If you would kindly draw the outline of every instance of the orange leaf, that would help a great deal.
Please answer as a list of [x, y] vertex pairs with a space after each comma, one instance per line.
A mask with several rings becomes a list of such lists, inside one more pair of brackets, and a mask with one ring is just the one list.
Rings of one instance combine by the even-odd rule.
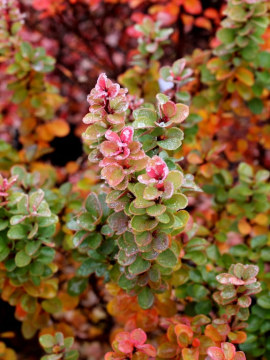
[[202, 8], [200, 0], [183, 0], [183, 5], [185, 9], [189, 14], [196, 15], [201, 13], [202, 12]]
[[194, 164], [201, 164], [203, 161], [200, 156], [200, 155], [194, 152], [192, 152], [188, 154], [187, 159], [189, 163]]
[[204, 16], [210, 19], [214, 19], [219, 20], [219, 14], [217, 10], [213, 8], [209, 8], [204, 11]]
[[199, 17], [195, 19], [195, 26], [209, 30], [213, 29], [212, 28], [212, 25], [210, 21], [207, 19], [203, 17]]
[[233, 344], [240, 344], [245, 342], [247, 337], [246, 333], [242, 331], [236, 331], [234, 332], [230, 332], [228, 335], [228, 336], [230, 340]]
[[209, 337], [211, 339], [216, 342], [224, 341], [224, 336], [222, 336], [214, 326], [210, 324], [211, 325], [207, 325], [205, 329], [205, 336]]
[[248, 235], [251, 231], [252, 229], [249, 223], [244, 219], [243, 219], [241, 220], [240, 220], [238, 224], [238, 228], [239, 232], [243, 235]]
[[237, 142], [237, 147], [239, 150], [240, 151], [243, 153], [244, 152], [248, 149], [248, 144], [246, 140], [242, 139], [238, 139]]
[[66, 164], [66, 169], [69, 174], [73, 174], [77, 172], [79, 167], [78, 163], [75, 162], [75, 161], [71, 161]]
[[38, 136], [39, 140], [47, 141], [51, 141], [53, 138], [54, 137], [49, 128], [48, 124], [43, 124], [38, 126], [37, 125], [36, 132]]
[[62, 137], [67, 136], [70, 130], [69, 124], [65, 121], [60, 119], [56, 120], [55, 120], [47, 124], [50, 132], [55, 136], [60, 137]]

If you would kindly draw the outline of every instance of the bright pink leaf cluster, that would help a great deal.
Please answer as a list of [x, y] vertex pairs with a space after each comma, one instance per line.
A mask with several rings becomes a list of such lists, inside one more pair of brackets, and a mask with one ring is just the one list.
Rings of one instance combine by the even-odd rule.
[[130, 332], [121, 332], [117, 334], [114, 340], [112, 346], [115, 352], [108, 352], [105, 356], [105, 360], [117, 360], [132, 359], [135, 354], [136, 359], [142, 358], [146, 360], [150, 358], [154, 358], [156, 355], [156, 350], [153, 346], [149, 344], [145, 344], [147, 337], [146, 333], [142, 329], [138, 328], [129, 333]]
[[129, 104], [126, 94], [128, 90], [121, 88], [119, 84], [112, 82], [103, 72], [98, 78], [96, 86], [91, 91], [86, 100], [90, 103], [89, 113], [84, 117], [83, 122], [87, 124], [93, 124], [102, 121], [108, 122], [109, 124], [114, 125], [124, 124], [125, 118], [125, 112], [128, 108]]
[[103, 168], [101, 174], [103, 178], [107, 181], [110, 186], [115, 187], [124, 181], [121, 187], [121, 189], [127, 188], [128, 180], [126, 176], [133, 173], [133, 172], [141, 170], [145, 168], [147, 162], [147, 158], [143, 150], [141, 149], [142, 145], [137, 141], [132, 140], [134, 131], [132, 127], [124, 127], [119, 135], [115, 132], [108, 130], [105, 134], [106, 141], [102, 142], [100, 146], [100, 151], [104, 158], [100, 161], [99, 166]]
[[207, 360], [245, 360], [246, 358], [244, 352], [240, 351], [236, 351], [235, 347], [233, 344], [226, 342], [222, 343], [221, 344], [221, 348], [217, 347], [209, 347], [207, 351], [208, 356]]
[[144, 184], [155, 184], [155, 185], [158, 189], [163, 188], [164, 184], [164, 180], [165, 180], [169, 172], [168, 166], [167, 165], [163, 159], [162, 159], [158, 156], [154, 156], [153, 158], [149, 159], [146, 168], [146, 174], [140, 175], [138, 178], [139, 182], [143, 183]]

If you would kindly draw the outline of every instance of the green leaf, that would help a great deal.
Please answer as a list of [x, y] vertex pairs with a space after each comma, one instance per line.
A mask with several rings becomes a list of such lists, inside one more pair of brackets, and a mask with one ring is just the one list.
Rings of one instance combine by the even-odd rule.
[[8, 238], [16, 240], [19, 239], [25, 239], [27, 236], [27, 227], [19, 224], [17, 225], [15, 225], [10, 228], [7, 234]]
[[184, 139], [184, 135], [183, 131], [177, 128], [173, 127], [173, 128], [168, 129], [166, 133], [165, 134], [165, 140], [159, 141], [157, 143], [162, 149], [169, 150], [175, 150], [179, 148], [182, 143], [183, 137]]
[[254, 249], [262, 247], [267, 244], [267, 235], [263, 234], [265, 235], [260, 235], [255, 237], [251, 239], [251, 248], [256, 248]]
[[187, 287], [187, 292], [189, 296], [197, 300], [200, 300], [206, 297], [209, 292], [203, 285], [198, 284], [194, 284]]
[[227, 28], [223, 28], [217, 31], [217, 37], [222, 43], [226, 44], [230, 44], [234, 42], [235, 38], [235, 30], [233, 29]]
[[188, 205], [188, 201], [187, 197], [183, 194], [174, 194], [171, 198], [163, 201], [163, 202], [167, 207], [168, 208], [173, 211], [177, 211], [181, 209], [183, 209]]
[[136, 278], [131, 280], [126, 278], [125, 274], [121, 275], [118, 281], [118, 284], [122, 289], [126, 290], [130, 290], [134, 288], [136, 284], [137, 280]]
[[149, 216], [153, 217], [158, 216], [162, 214], [166, 211], [166, 206], [161, 204], [157, 204], [147, 208], [146, 211]]
[[157, 225], [158, 224], [158, 220], [152, 218], [146, 215], [137, 215], [139, 216], [134, 216], [131, 221], [131, 227], [136, 231], [141, 232], [153, 230]]
[[45, 266], [37, 261], [30, 263], [30, 274], [33, 276], [38, 276], [38, 277], [42, 275], [44, 272], [44, 268]]
[[266, 262], [269, 262], [270, 260], [270, 247], [265, 247], [267, 248], [262, 249], [261, 254], [261, 259]]
[[[8, 246], [4, 245], [6, 246], [0, 247], [0, 260], [1, 262], [5, 260], [8, 256], [10, 252], [10, 248], [9, 250]], [[0, 242], [4, 240], [0, 239]]]
[[16, 63], [12, 63], [14, 64], [9, 65], [6, 71], [7, 73], [7, 74], [11, 75], [17, 73], [20, 68], [18, 64]]
[[55, 254], [55, 250], [51, 248], [45, 246], [41, 248], [39, 255], [37, 259], [39, 262], [46, 265], [51, 263], [53, 261]]
[[31, 257], [30, 256], [26, 254], [24, 250], [20, 250], [16, 255], [15, 258], [15, 262], [17, 267], [24, 267], [28, 265], [31, 261]]
[[246, 178], [251, 178], [253, 175], [253, 168], [249, 165], [247, 163], [241, 162], [243, 163], [240, 163], [238, 167], [238, 171], [239, 175], [243, 177], [243, 180], [246, 180]]
[[162, 194], [162, 192], [161, 192], [154, 186], [148, 185], [150, 186], [146, 186], [143, 193], [143, 198], [146, 200], [153, 200], [157, 198], [158, 196]]
[[118, 239], [118, 244], [120, 249], [124, 250], [127, 255], [130, 256], [135, 254], [138, 252], [138, 248], [135, 241], [134, 236], [134, 234], [128, 231], [126, 231], [123, 236]]
[[78, 217], [78, 222], [79, 224], [84, 230], [93, 231], [95, 228], [94, 220], [91, 214], [87, 212], [86, 212], [82, 214]]
[[65, 360], [77, 360], [79, 358], [79, 354], [78, 350], [73, 350], [69, 351], [69, 352], [65, 354]]
[[44, 310], [49, 313], [52, 314], [60, 312], [62, 309], [62, 304], [59, 298], [52, 298], [54, 299], [49, 299], [42, 301], [41, 305]]
[[141, 308], [146, 309], [150, 309], [154, 302], [154, 296], [152, 292], [149, 287], [144, 287], [142, 291], [138, 294], [138, 302]]
[[142, 232], [135, 235], [135, 240], [137, 245], [141, 247], [144, 246], [146, 246], [151, 242], [152, 238], [151, 233], [147, 231], [146, 232]]
[[188, 93], [190, 92], [184, 91], [180, 91], [175, 94], [176, 98], [179, 102], [188, 103], [190, 101], [191, 97], [192, 96]]
[[[156, 96], [156, 98], [159, 104], [164, 105], [166, 103], [170, 100], [168, 96], [162, 93], [158, 93]], [[164, 68], [166, 68], [165, 66]]]
[[31, 57], [33, 53], [33, 49], [30, 43], [28, 42], [22, 42], [20, 45], [20, 49], [23, 57], [26, 58], [31, 58]]
[[176, 190], [181, 187], [183, 180], [183, 175], [180, 171], [176, 170], [172, 170], [174, 171], [170, 171], [166, 178], [165, 182], [169, 182], [173, 184], [174, 188], [174, 190]]
[[32, 256], [36, 253], [39, 248], [41, 244], [41, 242], [36, 240], [35, 241], [31, 241], [27, 242], [26, 246], [25, 247], [25, 251], [27, 255]]
[[29, 203], [31, 210], [32, 211], [36, 211], [40, 205], [42, 201], [44, 198], [44, 191], [40, 189], [38, 189], [38, 190], [30, 194], [29, 199]]
[[14, 92], [13, 96], [12, 97], [12, 101], [16, 104], [18, 104], [24, 101], [27, 97], [28, 93], [27, 89], [23, 88], [17, 88]]
[[164, 78], [165, 82], [171, 75], [170, 74], [170, 68], [169, 66], [165, 66], [160, 69], [160, 74], [163, 80]]
[[142, 109], [137, 109], [133, 111], [133, 115], [135, 120], [132, 125], [136, 129], [144, 128], [148, 128], [155, 127], [155, 123], [157, 119], [157, 115], [155, 111], [155, 110], [150, 109], [146, 108], [140, 108]]
[[263, 52], [259, 52], [257, 56], [258, 56], [259, 66], [266, 69], [270, 69], [270, 52], [268, 51], [261, 51]]
[[250, 110], [255, 114], [261, 114], [263, 110], [263, 105], [264, 107], [262, 100], [258, 98], [254, 98], [247, 103]]
[[196, 302], [195, 309], [196, 313], [200, 315], [201, 314], [208, 315], [210, 312], [212, 308], [212, 306], [211, 301], [207, 300], [203, 300], [205, 301], [201, 301], [197, 303]]
[[49, 334], [44, 334], [46, 335], [42, 335], [39, 339], [39, 341], [42, 347], [46, 348], [50, 348], [54, 346], [55, 344], [55, 340], [53, 336]]
[[85, 206], [87, 211], [91, 214], [95, 223], [101, 218], [102, 214], [102, 210], [101, 205], [97, 196], [95, 193], [90, 193], [87, 198]]
[[26, 312], [30, 313], [34, 313], [36, 309], [37, 304], [37, 300], [31, 296], [27, 294], [24, 294], [20, 300], [20, 303], [22, 307]]
[[128, 269], [129, 269], [129, 273], [133, 275], [137, 275], [141, 274], [145, 272], [150, 268], [151, 264], [150, 262], [143, 259], [139, 256], [137, 256], [136, 260], [130, 265]]
[[101, 245], [102, 239], [102, 235], [99, 233], [96, 232], [92, 233], [88, 236], [86, 238], [83, 243], [83, 244], [87, 244], [88, 247], [92, 249], [96, 249]]
[[86, 289], [88, 281], [88, 279], [84, 278], [76, 278], [76, 277], [72, 279], [68, 282], [68, 293], [72, 296], [76, 296], [81, 294]]
[[202, 265], [206, 263], [207, 262], [207, 258], [203, 251], [191, 251], [189, 252], [187, 252], [184, 257], [185, 259], [189, 259], [193, 261], [196, 265]]
[[94, 273], [97, 268], [99, 264], [100, 263], [95, 260], [90, 258], [88, 259], [86, 259], [77, 270], [77, 274], [78, 276], [87, 277], [93, 273]]
[[177, 264], [177, 258], [174, 253], [171, 249], [168, 249], [161, 253], [160, 253], [156, 260], [161, 266], [166, 267], [172, 268], [173, 267]]
[[266, 309], [270, 309], [270, 293], [263, 295], [258, 298], [257, 302], [262, 308]]
[[244, 244], [238, 244], [240, 245], [236, 245], [230, 248], [229, 252], [234, 256], [244, 257], [248, 255], [248, 250], [249, 252], [248, 246]]

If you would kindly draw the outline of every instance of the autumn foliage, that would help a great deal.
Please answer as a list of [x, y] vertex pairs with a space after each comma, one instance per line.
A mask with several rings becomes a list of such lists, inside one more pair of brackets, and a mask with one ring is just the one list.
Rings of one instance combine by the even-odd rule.
[[217, 1], [187, 0], [58, 0], [0, 0], [0, 312], [0, 360], [40, 359], [45, 360], [128, 360], [237, 360], [270, 359], [270, 231], [270, 25], [270, 3], [265, 0], [221, 0]]

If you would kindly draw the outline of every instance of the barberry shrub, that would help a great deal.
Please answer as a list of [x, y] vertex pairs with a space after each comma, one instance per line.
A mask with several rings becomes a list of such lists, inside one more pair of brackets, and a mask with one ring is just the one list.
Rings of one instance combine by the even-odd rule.
[[[269, 285], [270, 161], [269, 95], [270, 61], [269, 23], [270, 5], [265, 0], [233, 0], [214, 2], [180, 0], [147, 2], [139, 1], [44, 0], [34, 1], [0, 0], [0, 112], [0, 291], [3, 322], [0, 335], [0, 360], [28, 359], [159, 360], [221, 360], [270, 359], [270, 289]], [[80, 155], [73, 154], [78, 143]], [[10, 322], [10, 310], [15, 317]]]

